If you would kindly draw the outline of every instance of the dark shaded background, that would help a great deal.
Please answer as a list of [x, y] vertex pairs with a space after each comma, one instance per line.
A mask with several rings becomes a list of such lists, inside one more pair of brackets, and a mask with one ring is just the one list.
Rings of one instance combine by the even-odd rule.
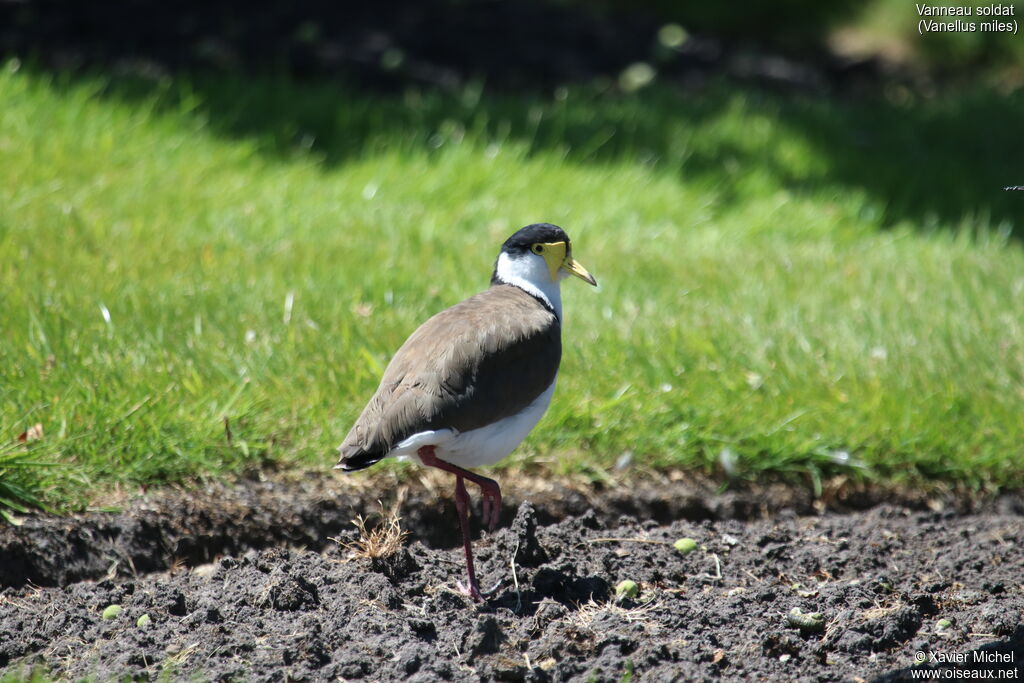
[[[821, 80], [815, 69], [839, 75], [856, 66], [830, 57], [821, 47], [827, 28], [862, 5], [853, 2], [813, 3], [802, 0], [742, 3], [742, 8], [712, 3], [626, 2], [616, 0], [594, 3], [529, 0], [393, 0], [379, 3], [198, 1], [162, 2], [151, 0], [87, 3], [74, 0], [0, 0], [0, 53], [24, 55], [59, 68], [133, 63], [166, 69], [270, 70], [298, 77], [341, 76], [360, 85], [393, 86], [410, 80], [448, 87], [475, 77], [496, 85], [532, 88], [619, 74], [624, 67], [639, 60], [657, 63], [662, 73], [679, 75], [694, 69], [724, 69], [808, 85]], [[764, 65], [751, 57], [750, 50], [766, 49], [814, 56], [815, 68], [784, 63], [777, 55], [774, 64]], [[659, 27], [673, 21], [683, 22], [692, 35], [679, 49], [667, 50], [656, 41]]]
[[[64, 76], [99, 73], [111, 78], [103, 96], [133, 99], [166, 94], [169, 82], [188, 82], [214, 129], [228, 136], [256, 136], [270, 153], [290, 153], [305, 139], [330, 164], [364, 152], [371, 134], [386, 126], [400, 136], [410, 129], [438, 128], [452, 122], [468, 127], [482, 119], [504, 126], [512, 138], [528, 141], [533, 150], [569, 147], [570, 157], [582, 162], [613, 159], [640, 147], [650, 163], [665, 164], [690, 178], [710, 180], [727, 191], [745, 171], [771, 163], [765, 150], [744, 148], [674, 159], [662, 131], [671, 123], [717, 116], [737, 91], [800, 134], [830, 162], [827, 174], [783, 179], [793, 191], [825, 183], [867, 193], [877, 202], [884, 226], [908, 221], [922, 230], [976, 222], [1018, 234], [1024, 193], [1004, 192], [1004, 185], [1024, 185], [1024, 137], [1017, 132], [1024, 115], [1022, 96], [960, 81], [955, 88], [936, 87], [935, 75], [895, 71], [876, 58], [854, 61], [831, 54], [824, 43], [831, 28], [862, 10], [865, 3], [794, 0], [724, 4], [610, 0], [595, 3], [531, 0], [394, 0], [382, 3], [162, 2], [151, 0], [87, 3], [74, 0], [0, 0], [0, 54]], [[579, 83], [602, 102], [618, 98], [623, 106], [591, 106], [575, 97], [557, 125], [543, 115], [556, 87]], [[660, 88], [628, 91], [622, 73], [639, 62], [654, 68]], [[686, 25], [687, 39], [676, 48], [659, 41], [659, 30], [669, 21]], [[412, 112], [398, 95], [411, 89], [433, 95]], [[474, 84], [482, 94], [472, 111], [459, 102], [465, 88]]]

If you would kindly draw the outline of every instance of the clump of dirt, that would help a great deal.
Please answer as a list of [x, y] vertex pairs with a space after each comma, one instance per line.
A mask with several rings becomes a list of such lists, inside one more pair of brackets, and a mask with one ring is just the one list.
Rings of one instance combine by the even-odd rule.
[[[330, 533], [338, 539], [303, 550], [279, 541], [274, 547], [230, 552], [209, 563], [173, 571], [124, 575], [119, 568], [99, 581], [64, 581], [57, 587], [14, 586], [0, 593], [0, 670], [40, 666], [61, 677], [246, 679], [489, 680], [620, 680], [631, 673], [643, 680], [701, 679], [908, 680], [911, 667], [974, 667], [978, 671], [1018, 671], [1024, 656], [1023, 520], [1017, 498], [979, 510], [928, 510], [888, 504], [850, 513], [782, 510], [752, 518], [674, 518], [615, 513], [615, 506], [590, 493], [592, 505], [577, 511], [546, 509], [543, 501], [505, 509], [504, 527], [474, 543], [482, 587], [498, 586], [485, 602], [477, 605], [452, 588], [465, 572], [454, 517], [432, 517], [451, 531], [449, 542], [431, 548], [415, 530], [392, 558], [352, 556], [358, 532], [347, 520]], [[447, 512], [436, 498], [406, 499], [401, 509], [409, 520], [432, 513], [422, 507]], [[795, 607], [805, 614], [821, 613], [821, 627], [802, 629], [786, 616]], [[640, 585], [637, 596], [616, 598], [615, 585], [628, 578]], [[696, 540], [696, 549], [682, 553], [673, 543], [683, 537]], [[136, 506], [111, 520], [131, 518]], [[0, 534], [12, 548], [10, 528]]]

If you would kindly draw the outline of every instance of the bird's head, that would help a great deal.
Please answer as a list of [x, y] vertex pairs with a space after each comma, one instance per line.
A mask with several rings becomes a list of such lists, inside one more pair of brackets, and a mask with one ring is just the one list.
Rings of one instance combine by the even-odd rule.
[[597, 281], [578, 261], [573, 260], [570, 239], [563, 229], [552, 224], [540, 223], [527, 226], [519, 230], [505, 241], [499, 254], [492, 277], [492, 284], [505, 283], [519, 285], [525, 282], [545, 292], [569, 275], [574, 275], [595, 286]]

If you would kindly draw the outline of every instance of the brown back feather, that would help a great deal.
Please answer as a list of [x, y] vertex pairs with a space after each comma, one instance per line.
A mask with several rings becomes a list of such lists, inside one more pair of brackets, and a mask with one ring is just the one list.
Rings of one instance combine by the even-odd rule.
[[469, 431], [518, 413], [549, 387], [556, 375], [561, 355], [560, 323], [554, 314], [522, 289], [508, 285], [496, 285], [430, 318], [409, 337], [388, 365], [378, 389], [339, 448], [342, 466], [349, 470], [367, 466], [385, 456], [393, 446], [416, 432], [446, 428]]

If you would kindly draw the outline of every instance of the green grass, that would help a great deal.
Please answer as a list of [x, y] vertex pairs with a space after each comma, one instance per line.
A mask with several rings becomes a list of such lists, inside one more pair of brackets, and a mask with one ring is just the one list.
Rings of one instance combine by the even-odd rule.
[[55, 679], [44, 669], [40, 667], [32, 668], [26, 667], [22, 667], [16, 670], [7, 670], [0, 672], [0, 683], [49, 683]]
[[1024, 114], [1024, 97], [975, 92], [922, 101], [900, 91], [873, 102], [781, 97], [719, 85], [697, 94], [651, 88], [629, 97], [582, 86], [549, 95], [503, 96], [472, 88], [452, 96], [417, 93], [373, 97], [335, 86], [223, 77], [182, 81], [57, 77], [11, 63], [0, 74], [0, 410], [4, 443], [38, 422], [45, 431], [18, 468], [0, 458], [0, 499], [17, 490], [57, 507], [81, 505], [105, 485], [166, 482], [271, 463], [325, 468], [398, 344], [427, 316], [485, 287], [499, 243], [522, 224], [543, 220], [562, 224], [574, 239], [574, 253], [602, 282], [599, 291], [567, 281], [564, 367], [551, 411], [509, 463], [531, 460], [555, 471], [603, 471], [628, 449], [641, 466], [717, 470], [725, 454], [741, 477], [849, 472], [864, 478], [1015, 487], [1024, 484], [1024, 328], [1024, 254], [1014, 232], [1024, 199], [999, 188], [1024, 181], [1012, 160], [1024, 157], [1024, 141], [1011, 132]]

